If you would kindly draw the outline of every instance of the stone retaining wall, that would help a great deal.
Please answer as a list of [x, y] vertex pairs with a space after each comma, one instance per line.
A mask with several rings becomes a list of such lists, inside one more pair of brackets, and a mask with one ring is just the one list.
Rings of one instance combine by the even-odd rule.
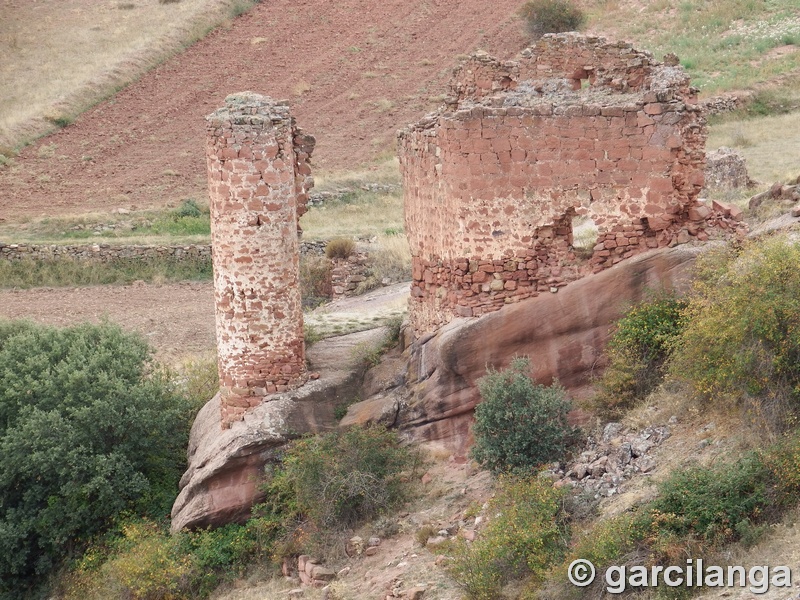
[[122, 245], [102, 244], [78, 245], [10, 244], [0, 242], [0, 259], [13, 260], [38, 260], [43, 261], [67, 259], [106, 262], [123, 259], [135, 259], [168, 258], [180, 260], [211, 257], [211, 244], [175, 245]]

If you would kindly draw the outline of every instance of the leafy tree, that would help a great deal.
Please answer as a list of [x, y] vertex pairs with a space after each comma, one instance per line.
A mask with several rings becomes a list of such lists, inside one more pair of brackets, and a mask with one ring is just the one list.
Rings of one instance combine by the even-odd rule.
[[697, 397], [718, 402], [740, 403], [764, 423], [779, 428], [790, 425], [800, 406], [800, 259], [800, 244], [783, 235], [769, 239], [749, 242], [739, 247], [708, 253], [700, 262], [686, 316], [686, 326], [677, 341], [671, 367], [673, 376], [689, 383]]
[[61, 560], [79, 551], [92, 536], [108, 528], [119, 514], [129, 509], [161, 518], [167, 515], [185, 462], [184, 454], [188, 436], [189, 406], [154, 369], [151, 351], [141, 338], [110, 324], [84, 325], [61, 329], [24, 322], [0, 323], [0, 528], [0, 596], [15, 593], [52, 571]]
[[568, 424], [567, 417], [571, 404], [563, 388], [557, 384], [546, 386], [538, 384], [529, 377], [531, 366], [528, 358], [515, 358], [507, 370], [501, 371], [491, 370], [477, 382], [483, 402], [476, 407], [474, 428], [475, 444], [472, 450], [472, 456], [477, 462], [495, 472], [526, 472], [545, 462], [561, 457], [577, 439], [577, 430]]

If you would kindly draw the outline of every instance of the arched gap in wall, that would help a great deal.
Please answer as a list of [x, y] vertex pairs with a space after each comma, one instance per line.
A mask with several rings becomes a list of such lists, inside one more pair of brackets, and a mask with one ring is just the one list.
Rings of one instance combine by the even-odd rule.
[[572, 221], [573, 241], [573, 248], [576, 255], [579, 259], [588, 259], [592, 256], [599, 234], [599, 228], [592, 218], [588, 216], [575, 216]]

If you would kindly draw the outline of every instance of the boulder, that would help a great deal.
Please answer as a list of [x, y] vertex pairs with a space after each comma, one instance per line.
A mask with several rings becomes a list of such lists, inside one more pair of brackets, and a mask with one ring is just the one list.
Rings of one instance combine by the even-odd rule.
[[248, 519], [253, 504], [263, 498], [259, 486], [265, 464], [275, 459], [278, 450], [289, 440], [309, 432], [320, 432], [336, 428], [335, 408], [359, 394], [364, 369], [355, 356], [352, 350], [360, 344], [376, 344], [386, 335], [382, 328], [328, 339], [315, 344], [306, 352], [312, 370], [320, 373], [319, 379], [310, 381], [294, 391], [267, 396], [261, 404], [246, 413], [243, 420], [235, 422], [227, 429], [222, 428], [219, 395], [215, 397], [201, 409], [192, 427], [188, 450], [188, 467], [180, 482], [180, 491], [172, 509], [172, 530], [215, 526]]
[[472, 442], [471, 427], [473, 409], [480, 400], [476, 385], [477, 379], [484, 375], [488, 365], [503, 369], [514, 356], [530, 356], [535, 379], [547, 385], [557, 378], [573, 397], [582, 397], [591, 393], [591, 382], [604, 366], [603, 352], [611, 327], [627, 308], [645, 298], [649, 291], [660, 288], [681, 290], [688, 287], [689, 269], [701, 248], [686, 245], [654, 251], [633, 257], [597, 274], [587, 276], [560, 289], [558, 294], [545, 294], [507, 306], [498, 311], [473, 319], [456, 319], [433, 335], [422, 336], [408, 348], [407, 397], [401, 404], [397, 424], [412, 439], [436, 443], [459, 456], [465, 456]]
[[736, 189], [749, 186], [753, 184], [752, 180], [748, 176], [745, 158], [736, 150], [726, 147], [720, 147], [719, 149], [706, 153], [705, 185], [707, 190], [714, 189]]

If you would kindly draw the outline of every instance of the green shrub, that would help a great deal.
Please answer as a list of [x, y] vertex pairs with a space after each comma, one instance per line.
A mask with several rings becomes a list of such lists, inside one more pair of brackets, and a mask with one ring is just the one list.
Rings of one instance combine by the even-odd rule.
[[214, 355], [210, 357], [193, 358], [183, 362], [172, 377], [177, 382], [179, 391], [187, 400], [193, 408], [195, 413], [201, 409], [219, 390], [219, 380], [217, 359]]
[[451, 570], [454, 579], [465, 591], [470, 600], [492, 600], [499, 597], [502, 586], [510, 580], [527, 576], [537, 581], [543, 577], [548, 566], [559, 559], [565, 550], [566, 524], [560, 511], [562, 492], [553, 488], [551, 482], [536, 477], [524, 479], [501, 477], [498, 482], [496, 493], [490, 502], [487, 512], [490, 516], [488, 523], [471, 545], [462, 544], [457, 548]]
[[632, 551], [635, 547], [648, 533], [650, 520], [638, 512], [622, 514], [599, 522], [577, 542], [565, 561], [567, 564], [578, 557], [588, 560], [600, 569], [619, 562], [619, 558]]
[[64, 128], [70, 125], [74, 122], [74, 117], [67, 115], [57, 115], [46, 118], [53, 124], [60, 128]]
[[314, 344], [324, 338], [317, 327], [304, 321], [303, 329], [304, 331], [304, 341], [307, 349]]
[[577, 430], [567, 423], [567, 414], [572, 407], [563, 388], [558, 385], [546, 386], [535, 383], [529, 376], [531, 366], [528, 358], [515, 358], [507, 370], [497, 371], [492, 369], [478, 381], [478, 387], [483, 401], [475, 409], [473, 458], [483, 466], [496, 473], [507, 471], [526, 473], [545, 462], [560, 458], [577, 439]]
[[675, 471], [660, 486], [659, 495], [651, 506], [654, 524], [660, 535], [671, 533], [681, 536], [690, 536], [716, 545], [738, 538], [737, 527], [740, 523], [754, 521], [759, 518], [767, 504], [767, 489], [768, 471], [761, 459], [753, 453], [732, 464], [713, 467], [694, 467], [681, 471]]
[[770, 479], [773, 489], [773, 507], [780, 508], [794, 505], [800, 497], [800, 430], [796, 430], [782, 439], [775, 445], [763, 454], [763, 460], [771, 475]]
[[303, 438], [292, 443], [287, 450], [279, 467], [269, 476], [266, 486], [267, 501], [260, 509], [260, 514], [283, 518], [285, 533], [283, 547], [278, 549], [277, 556], [292, 554], [314, 543], [313, 536], [328, 530], [334, 533], [378, 516], [402, 503], [407, 497], [407, 486], [401, 478], [402, 472], [412, 466], [416, 457], [408, 448], [400, 446], [397, 434], [382, 427], [356, 428]]
[[59, 329], [12, 321], [0, 324], [0, 478], [0, 592], [25, 588], [53, 570], [60, 561], [79, 549], [93, 536], [109, 527], [122, 511], [135, 511], [161, 518], [168, 515], [185, 462], [185, 448], [188, 437], [190, 407], [154, 369], [149, 348], [141, 338], [108, 324], [79, 326]]
[[183, 236], [196, 235], [210, 235], [210, 212], [208, 208], [201, 208], [194, 199], [187, 199], [177, 208], [154, 220], [148, 229], [151, 234]]
[[784, 427], [800, 402], [800, 255], [800, 245], [781, 236], [763, 241], [746, 243], [740, 250], [727, 249], [702, 258], [687, 313], [687, 325], [677, 342], [670, 372], [677, 378], [688, 382], [697, 397], [724, 402], [738, 402], [759, 422], [776, 427]]
[[199, 217], [205, 214], [194, 199], [186, 199], [172, 214], [178, 219], [186, 217]]
[[352, 255], [356, 249], [356, 245], [355, 241], [349, 238], [334, 238], [329, 241], [325, 247], [325, 254], [327, 258], [332, 259], [334, 258], [345, 259]]
[[128, 598], [132, 600], [193, 600], [206, 597], [222, 583], [244, 575], [248, 565], [267, 556], [277, 530], [275, 524], [261, 519], [252, 519], [243, 525], [231, 524], [212, 530], [202, 530], [171, 535], [167, 527], [145, 520], [132, 520], [121, 526], [118, 533], [106, 540], [98, 540], [72, 567], [60, 582], [60, 596], [65, 600], [106, 600], [110, 598]]
[[607, 347], [609, 363], [599, 383], [599, 392], [594, 402], [602, 412], [615, 417], [651, 392], [663, 378], [667, 359], [684, 326], [683, 314], [688, 302], [668, 295], [662, 295], [633, 307], [618, 323]]
[[547, 33], [555, 33], [580, 30], [586, 19], [584, 12], [572, 2], [568, 0], [531, 0], [524, 4], [520, 12], [522, 17], [525, 21], [527, 30], [535, 40]]

